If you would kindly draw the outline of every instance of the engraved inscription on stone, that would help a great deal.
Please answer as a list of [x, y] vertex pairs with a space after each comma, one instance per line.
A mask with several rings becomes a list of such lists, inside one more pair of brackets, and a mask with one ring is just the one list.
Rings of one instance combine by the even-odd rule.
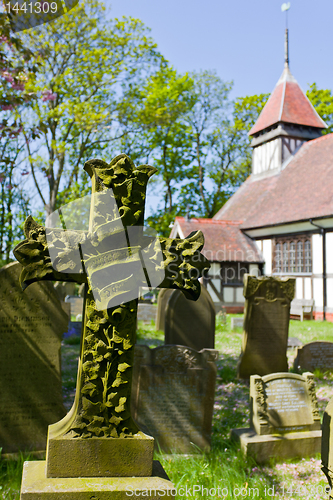
[[325, 370], [333, 370], [333, 342], [319, 341], [315, 341], [298, 348], [297, 353], [294, 364], [295, 370], [299, 369], [303, 371], [308, 370], [312, 371], [316, 369]]
[[252, 310], [251, 327], [252, 325], [254, 331], [253, 334], [249, 340], [251, 343], [251, 350], [253, 355], [268, 356], [274, 356], [275, 349], [281, 350], [281, 347], [285, 349], [285, 333], [288, 328], [289, 320], [289, 310], [286, 303], [282, 300], [272, 303], [267, 302], [263, 300], [257, 299], [254, 304]]
[[299, 426], [311, 425], [313, 421], [311, 410], [304, 382], [299, 380], [287, 379], [279, 379], [268, 382], [265, 387], [267, 410], [269, 421], [273, 426], [278, 428], [282, 427]]
[[260, 435], [276, 434], [292, 432], [320, 430], [320, 420], [313, 376], [311, 372], [305, 372], [303, 377], [299, 374], [285, 373], [276, 373], [267, 375], [263, 377], [256, 375], [250, 377], [251, 427]]
[[237, 368], [237, 374], [239, 378], [247, 378], [256, 374], [261, 376], [271, 373], [288, 371], [287, 351], [290, 308], [290, 303], [294, 295], [295, 285], [295, 278], [281, 279], [273, 277], [262, 277], [258, 278], [245, 274], [244, 279], [244, 295], [246, 299], [244, 313], [244, 328], [241, 353]]
[[216, 370], [215, 361], [218, 355], [217, 351], [208, 349], [198, 352], [183, 346], [162, 346], [152, 350], [145, 346], [136, 346], [133, 380], [132, 409], [134, 417], [143, 431], [153, 436], [162, 450], [167, 452], [194, 453], [198, 451], [196, 447], [209, 450], [213, 406], [214, 401]]
[[62, 402], [60, 356], [61, 338], [67, 327], [68, 317], [62, 309], [55, 290], [50, 283], [43, 282], [31, 285], [28, 292], [23, 292], [19, 284], [19, 276], [22, 268], [20, 264], [14, 263], [0, 269], [0, 445], [3, 454], [27, 450], [45, 450], [48, 425], [57, 421], [65, 415], [65, 410]]

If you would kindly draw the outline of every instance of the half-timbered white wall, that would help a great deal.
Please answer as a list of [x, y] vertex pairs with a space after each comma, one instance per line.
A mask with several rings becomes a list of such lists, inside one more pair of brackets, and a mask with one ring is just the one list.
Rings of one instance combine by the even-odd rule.
[[327, 308], [328, 312], [333, 312], [333, 232], [326, 232], [326, 262], [327, 284]]
[[252, 173], [255, 175], [260, 174], [266, 171], [273, 170], [280, 168], [281, 164], [281, 138], [277, 138], [265, 143], [258, 146], [253, 149], [252, 168]]
[[262, 243], [262, 252], [265, 263], [264, 268], [264, 274], [269, 275], [272, 273], [272, 240], [268, 239], [270, 240], [263, 240]]
[[[303, 273], [301, 274], [295, 274], [296, 282], [296, 289], [295, 298], [300, 299], [314, 299], [314, 311], [321, 313], [323, 306], [323, 254], [322, 250], [323, 238], [321, 234], [314, 234], [311, 236], [312, 246], [312, 271], [311, 275]], [[326, 232], [326, 286], [327, 302], [326, 313], [333, 313], [333, 232]], [[258, 240], [256, 242], [265, 259], [264, 274], [268, 275], [272, 275], [272, 239]]]

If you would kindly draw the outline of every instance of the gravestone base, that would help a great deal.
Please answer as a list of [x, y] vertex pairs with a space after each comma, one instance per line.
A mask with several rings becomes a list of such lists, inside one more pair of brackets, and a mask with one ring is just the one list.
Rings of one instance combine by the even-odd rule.
[[243, 428], [241, 429], [233, 429], [231, 432], [231, 439], [240, 442], [241, 448], [244, 454], [254, 457], [257, 463], [265, 463], [272, 457], [285, 459], [286, 458], [295, 458], [300, 457], [313, 456], [321, 451], [321, 442], [322, 430], [316, 430], [305, 432], [296, 432], [278, 435], [258, 435], [252, 428]]
[[148, 497], [152, 500], [167, 497], [175, 496], [175, 490], [173, 485], [170, 481], [159, 461], [153, 461], [153, 473], [151, 477], [107, 477], [99, 478], [93, 477], [85, 478], [81, 477], [73, 478], [46, 478], [46, 461], [31, 461], [24, 464], [20, 500], [64, 500], [124, 500], [133, 495], [137, 498]]
[[53, 438], [49, 436], [47, 451], [47, 475], [49, 478], [90, 477], [127, 477], [131, 476], [146, 477], [152, 475], [152, 466], [154, 447], [154, 439], [140, 432], [135, 437], [117, 438], [104, 438], [98, 437], [87, 439], [81, 439], [64, 436]]

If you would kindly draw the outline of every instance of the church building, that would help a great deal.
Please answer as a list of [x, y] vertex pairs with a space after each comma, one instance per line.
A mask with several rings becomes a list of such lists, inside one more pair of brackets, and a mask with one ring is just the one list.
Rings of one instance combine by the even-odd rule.
[[242, 293], [242, 279], [244, 272], [278, 276], [294, 276], [296, 280], [296, 299], [314, 299], [314, 318], [333, 321], [333, 134], [322, 135], [322, 131], [327, 127], [315, 110], [290, 71], [288, 52], [288, 33], [286, 33], [286, 53], [284, 70], [263, 110], [249, 134], [252, 138], [251, 146], [253, 150], [252, 173], [243, 184], [212, 219], [194, 219], [176, 218], [171, 236], [185, 237], [193, 230], [201, 229], [206, 241], [203, 254], [213, 263], [209, 275], [205, 281], [214, 301], [222, 303], [229, 312], [241, 312], [244, 300]]

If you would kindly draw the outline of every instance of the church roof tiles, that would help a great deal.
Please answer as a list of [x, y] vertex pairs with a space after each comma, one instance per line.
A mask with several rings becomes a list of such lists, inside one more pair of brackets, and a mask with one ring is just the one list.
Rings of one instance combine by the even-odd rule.
[[200, 230], [204, 233], [205, 243], [202, 252], [209, 261], [226, 262], [238, 262], [263, 263], [263, 258], [254, 241], [242, 232], [239, 227], [242, 221], [237, 220], [229, 221], [197, 218], [189, 219], [181, 217], [176, 217], [175, 222], [170, 237], [176, 237], [178, 234], [182, 239], [194, 231]]
[[298, 83], [291, 73], [288, 64], [286, 64], [284, 70], [271, 95], [255, 124], [250, 131], [249, 135], [254, 135], [276, 124], [281, 122], [306, 126], [323, 129], [328, 127], [320, 117], [312, 105], [307, 97], [303, 92]]
[[243, 220], [240, 227], [246, 229], [264, 227], [316, 218], [333, 216], [333, 132], [304, 144], [285, 168], [278, 174], [260, 179], [251, 175], [227, 202], [214, 217], [214, 220], [233, 221]]

